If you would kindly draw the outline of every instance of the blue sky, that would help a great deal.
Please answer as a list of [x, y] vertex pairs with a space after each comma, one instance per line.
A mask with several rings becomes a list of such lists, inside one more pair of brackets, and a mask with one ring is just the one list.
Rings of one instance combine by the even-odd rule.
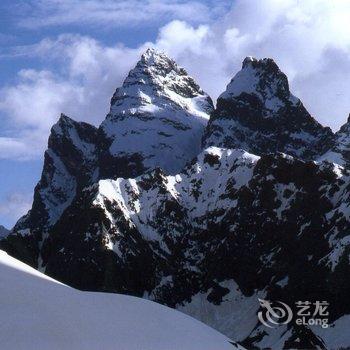
[[62, 111], [77, 120], [82, 120], [98, 125], [108, 111], [109, 101], [114, 89], [120, 85], [128, 71], [147, 47], [153, 46], [165, 51], [187, 70], [215, 100], [240, 66], [245, 56], [272, 57], [287, 74], [293, 91], [320, 122], [337, 130], [345, 121], [350, 110], [347, 93], [350, 89], [350, 0], [266, 0], [206, 1], [184, 0], [150, 0], [146, 1], [134, 0], [14, 0], [2, 0], [0, 6], [0, 223], [10, 227], [30, 206], [34, 187], [40, 176], [43, 156], [50, 129]]

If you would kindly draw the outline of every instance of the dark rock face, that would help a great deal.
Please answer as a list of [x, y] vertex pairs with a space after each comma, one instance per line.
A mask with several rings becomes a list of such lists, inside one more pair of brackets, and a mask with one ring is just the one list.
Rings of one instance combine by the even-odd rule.
[[333, 147], [325, 152], [318, 160], [325, 160], [339, 164], [345, 167], [349, 167], [350, 161], [350, 115], [347, 122], [341, 127], [339, 131], [335, 133], [335, 141]]
[[48, 149], [45, 153], [44, 162], [44, 166], [41, 178], [35, 189], [33, 207], [28, 216], [18, 222], [14, 228], [14, 231], [21, 231], [22, 227], [27, 228], [33, 231], [37, 230], [40, 231], [54, 224], [67, 206], [71, 203], [76, 193], [97, 180], [97, 150], [95, 144], [97, 140], [97, 129], [86, 123], [79, 123], [74, 121], [65, 115], [61, 115], [59, 121], [52, 128], [48, 143]]
[[[224, 149], [210, 148], [182, 173], [174, 176], [167, 176], [159, 169], [135, 179], [102, 180], [97, 184], [84, 190], [51, 230], [48, 238], [44, 243], [41, 253], [46, 274], [81, 289], [108, 291], [144, 296], [172, 307], [184, 307], [184, 311], [194, 315], [188, 308], [200, 293], [207, 293], [206, 304], [216, 306], [223, 304], [229, 307], [231, 302], [225, 296], [236, 291], [225, 284], [233, 280], [241, 292], [242, 300], [252, 299], [258, 309], [257, 294], [261, 292], [268, 300], [281, 300], [291, 305], [299, 300], [326, 300], [332, 305], [330, 319], [334, 320], [350, 312], [350, 303], [345, 300], [350, 290], [350, 283], [345, 276], [350, 272], [347, 248], [340, 252], [339, 248], [349, 237], [349, 226], [341, 204], [349, 195], [349, 172], [340, 173], [332, 164], [306, 162], [281, 155], [257, 157], [242, 151], [228, 151]], [[318, 338], [311, 332], [295, 326], [294, 334], [304, 334], [303, 345]], [[218, 316], [202, 315], [207, 322], [223, 332], [223, 326], [218, 323]], [[255, 340], [256, 333], [252, 327], [244, 343], [260, 344]], [[285, 344], [296, 344], [291, 334]], [[256, 314], [252, 314], [254, 325], [258, 326]], [[245, 340], [238, 334], [230, 333], [238, 339]], [[288, 281], [281, 285], [280, 280]]]
[[212, 145], [220, 147], [233, 148], [242, 148], [254, 154], [281, 152], [307, 160], [313, 159], [330, 148], [333, 142], [333, 135], [330, 129], [321, 126], [316, 120], [312, 118], [303, 105], [301, 101], [290, 93], [287, 77], [278, 67], [272, 59], [257, 60], [249, 57], [244, 60], [242, 68], [231, 81], [228, 85], [226, 91], [218, 98], [216, 110], [212, 114], [203, 139], [204, 148]]
[[[257, 316], [260, 307], [258, 299], [279, 300], [291, 305], [299, 300], [310, 301], [325, 300], [330, 303], [330, 322], [335, 322], [330, 332], [345, 332], [350, 320], [337, 323], [344, 315], [350, 315], [349, 293], [350, 191], [347, 149], [350, 130], [348, 123], [334, 136], [330, 130], [321, 126], [307, 112], [301, 102], [290, 93], [287, 78], [271, 59], [259, 60], [248, 58], [243, 62], [243, 67], [220, 97], [215, 112], [209, 98], [186, 72], [163, 54], [148, 50], [112, 97], [110, 114], [98, 129], [85, 123], [78, 123], [63, 115], [52, 129], [41, 179], [35, 190], [33, 206], [30, 212], [18, 222], [9, 236], [0, 242], [0, 247], [12, 255], [38, 268], [54, 278], [79, 289], [125, 293], [151, 299], [188, 313], [244, 344], [247, 348], [324, 349], [328, 346], [313, 328], [291, 324], [276, 332], [259, 324]], [[342, 165], [312, 160], [327, 160], [337, 163], [338, 158], [342, 160]], [[200, 151], [200, 138], [207, 149]], [[205, 131], [206, 121], [210, 112], [211, 118]]]
[[73, 200], [76, 194], [86, 186], [96, 181], [98, 173], [97, 162], [97, 151], [95, 143], [97, 142], [97, 129], [91, 125], [83, 122], [79, 123], [74, 121], [65, 115], [61, 115], [60, 119], [52, 128], [44, 158], [44, 165], [41, 178], [34, 191], [34, 196], [32, 208], [28, 213], [17, 222], [6, 242], [2, 242], [9, 253], [29, 263], [33, 266], [38, 267], [39, 247], [39, 242], [45, 239], [49, 229], [53, 226]]

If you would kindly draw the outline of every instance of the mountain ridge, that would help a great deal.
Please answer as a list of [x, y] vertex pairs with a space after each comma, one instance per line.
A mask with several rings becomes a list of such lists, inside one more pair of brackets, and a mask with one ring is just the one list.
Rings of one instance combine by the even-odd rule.
[[[316, 334], [304, 327], [293, 326], [277, 336], [259, 325], [256, 315], [259, 309], [258, 296], [292, 303], [307, 298], [314, 300], [317, 296], [331, 301], [334, 307], [331, 322], [336, 322], [350, 313], [350, 306], [345, 299], [350, 286], [344, 277], [350, 272], [348, 261], [349, 229], [349, 174], [345, 156], [341, 166], [321, 158], [329, 152], [347, 154], [344, 138], [350, 130], [345, 126], [335, 135], [312, 118], [300, 101], [291, 94], [287, 78], [272, 59], [259, 60], [249, 57], [243, 61], [242, 67], [219, 98], [215, 110], [210, 98], [173, 60], [154, 50], [147, 50], [111, 99], [111, 110], [98, 129], [85, 123], [79, 123], [63, 115], [52, 129], [46, 154], [42, 178], [37, 186], [32, 210], [17, 223], [11, 235], [0, 243], [2, 248], [57, 279], [80, 289], [124, 293], [144, 297], [181, 310], [199, 319], [248, 346], [262, 348], [275, 343], [292, 348], [323, 346]], [[239, 300], [249, 307], [246, 329], [239, 328]], [[232, 322], [224, 311], [224, 307], [232, 311]], [[338, 321], [336, 330], [346, 329]], [[201, 313], [201, 305], [207, 313]]]

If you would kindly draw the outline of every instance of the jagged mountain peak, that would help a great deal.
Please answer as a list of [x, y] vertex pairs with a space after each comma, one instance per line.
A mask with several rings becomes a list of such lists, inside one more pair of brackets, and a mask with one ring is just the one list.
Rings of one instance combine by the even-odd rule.
[[211, 99], [188, 74], [171, 59], [164, 54], [153, 49], [148, 49], [130, 72], [121, 87], [116, 90], [111, 101], [111, 109], [100, 129], [105, 138], [104, 147], [101, 158], [102, 178], [121, 176], [126, 177], [139, 175], [146, 170], [161, 166], [166, 172], [174, 173], [179, 171], [185, 164], [199, 153], [201, 148], [201, 138], [213, 108], [213, 104]]
[[148, 59], [152, 59], [152, 60], [157, 58], [161, 56], [166, 56], [165, 52], [158, 50], [157, 49], [153, 47], [148, 47], [145, 52], [141, 55], [141, 59], [148, 60]]
[[282, 152], [303, 159], [315, 159], [331, 147], [334, 136], [330, 129], [319, 124], [308, 112], [299, 99], [290, 92], [288, 79], [272, 58], [257, 59], [252, 57], [248, 57], [243, 61], [242, 68], [233, 78], [227, 86], [226, 91], [221, 94], [218, 99], [216, 109], [211, 115], [203, 140], [203, 147], [215, 146], [230, 148], [241, 148], [258, 155], [266, 153]]
[[[142, 106], [146, 106], [154, 102], [158, 104], [175, 104], [181, 107], [190, 108], [198, 110], [188, 99], [197, 97], [200, 101], [203, 97], [211, 109], [212, 103], [210, 98], [188, 74], [182, 67], [178, 66], [176, 62], [164, 53], [153, 49], [148, 49], [142, 56], [133, 69], [129, 73], [122, 86], [116, 90], [111, 101], [111, 114], [115, 114], [121, 112], [127, 108]], [[163, 97], [163, 101], [160, 101], [159, 97]], [[127, 98], [127, 103], [124, 102]]]
[[[170, 68], [175, 70], [180, 74], [187, 74], [187, 72], [182, 68], [178, 66], [174, 60], [168, 57], [164, 51], [161, 51], [154, 48], [148, 48], [141, 56], [141, 58], [138, 63], [139, 66], [143, 65], [148, 67], [151, 68], [164, 68], [162, 69]], [[156, 72], [158, 73], [156, 74], [161, 74], [165, 71], [161, 70]]]
[[90, 158], [95, 157], [96, 155], [96, 142], [97, 128], [90, 124], [83, 122], [78, 122], [73, 119], [62, 113], [61, 114], [57, 122], [53, 125], [49, 139], [48, 143], [48, 147], [57, 151], [60, 149], [63, 155], [64, 155], [69, 145], [77, 151], [77, 152], [82, 153]]
[[247, 68], [245, 67], [251, 66], [254, 68], [260, 68], [267, 69], [267, 68], [271, 70], [279, 71], [279, 68], [275, 61], [271, 58], [268, 58], [258, 59], [252, 56], [248, 56], [243, 60], [242, 65], [242, 69]]
[[59, 118], [58, 120], [58, 124], [67, 124], [67, 123], [69, 124], [75, 122], [72, 118], [68, 117], [66, 114], [62, 113], [61, 113]]
[[[62, 113], [61, 114], [56, 123], [52, 126], [50, 135], [49, 140], [49, 147], [51, 146], [51, 142], [55, 139], [60, 138], [65, 138], [69, 142], [73, 143], [79, 139], [83, 139], [88, 138], [90, 143], [96, 142], [92, 139], [95, 135], [97, 131], [96, 127], [90, 124], [85, 122], [77, 121], [66, 115]], [[77, 147], [80, 148], [81, 144]]]
[[56, 123], [52, 126], [51, 131], [51, 132], [55, 132], [57, 134], [61, 134], [67, 131], [67, 129], [68, 129], [75, 126], [77, 123], [77, 122], [63, 113], [61, 113]]
[[286, 103], [296, 105], [301, 101], [291, 94], [287, 77], [280, 69], [273, 59], [269, 58], [257, 59], [249, 56], [244, 59], [242, 64], [242, 68], [233, 78], [228, 85], [225, 92], [219, 96], [219, 99], [231, 99], [239, 96], [243, 94], [253, 94], [259, 98], [260, 102], [264, 104], [269, 113], [266, 113], [265, 117], [269, 117], [273, 115], [278, 115], [279, 109], [283, 107]]

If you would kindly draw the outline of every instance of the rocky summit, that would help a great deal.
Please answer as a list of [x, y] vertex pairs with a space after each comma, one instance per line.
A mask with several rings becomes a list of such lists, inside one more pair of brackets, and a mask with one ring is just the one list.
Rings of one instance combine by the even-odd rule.
[[[15, 226], [8, 237], [1, 240], [2, 249], [60, 281], [83, 290], [116, 292], [140, 296], [178, 309], [206, 323], [250, 349], [336, 349], [350, 346], [350, 339], [347, 335], [350, 324], [349, 280], [350, 268], [350, 180], [348, 152], [350, 129], [347, 123], [335, 134], [312, 118], [299, 99], [290, 92], [287, 78], [272, 59], [245, 58], [242, 69], [231, 81], [214, 108], [211, 100], [187, 73], [163, 53], [151, 49], [146, 51], [112, 98], [110, 112], [99, 128], [62, 116], [51, 132], [41, 180], [35, 189], [32, 209]], [[259, 300], [279, 300], [291, 306], [300, 301], [328, 301], [330, 328], [312, 327], [291, 322], [271, 329], [260, 323], [257, 315], [263, 309]]]
[[333, 135], [330, 128], [321, 126], [307, 111], [300, 100], [293, 95], [290, 91], [287, 77], [272, 59], [264, 59], [258, 60], [254, 58], [248, 57], [243, 61], [242, 70], [237, 73], [228, 85], [225, 92], [219, 96], [216, 109], [212, 114], [209, 124], [203, 139], [204, 148], [212, 145], [229, 148], [241, 147], [255, 154], [282, 152], [303, 159], [310, 160], [322, 154], [331, 147], [333, 140]]
[[142, 56], [135, 68], [130, 71], [122, 86], [116, 90], [112, 98], [110, 111], [100, 128], [103, 138], [100, 160], [101, 170], [101, 177], [106, 178], [126, 177], [137, 176], [149, 169], [159, 166], [167, 172], [175, 174], [180, 171], [186, 163], [192, 159], [200, 152], [202, 135], [209, 118], [209, 114], [213, 111], [213, 103], [209, 96], [205, 94], [187, 72], [164, 54], [149, 48]]

